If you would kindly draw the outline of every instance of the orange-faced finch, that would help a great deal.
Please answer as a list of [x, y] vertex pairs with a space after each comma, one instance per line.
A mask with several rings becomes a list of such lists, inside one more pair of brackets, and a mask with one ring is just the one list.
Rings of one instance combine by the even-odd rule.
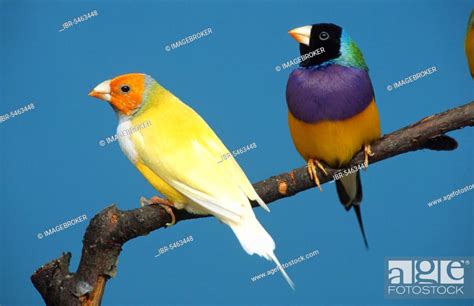
[[[107, 101], [118, 116], [117, 135], [124, 135], [118, 139], [122, 151], [154, 188], [167, 198], [154, 197], [150, 200], [143, 199], [143, 202], [159, 204], [166, 208], [174, 221], [174, 215], [169, 206], [196, 214], [211, 214], [230, 227], [237, 237], [244, 250], [250, 255], [255, 254], [274, 261], [292, 288], [294, 284], [284, 270], [274, 253], [275, 245], [274, 241], [257, 219], [249, 201], [255, 201], [268, 211], [268, 207], [259, 197], [243, 171], [232, 156], [221, 163], [222, 156], [229, 151], [207, 123], [192, 109], [148, 75], [136, 73], [119, 76], [101, 83], [94, 88], [89, 95]], [[149, 122], [148, 127], [141, 129], [135, 128], [133, 133], [124, 132], [139, 126], [145, 122]]]

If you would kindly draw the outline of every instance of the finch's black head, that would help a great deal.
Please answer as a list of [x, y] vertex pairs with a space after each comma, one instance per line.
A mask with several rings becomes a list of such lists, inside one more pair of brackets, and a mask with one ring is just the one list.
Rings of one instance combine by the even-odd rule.
[[[337, 25], [329, 23], [319, 23], [321, 24], [316, 24], [297, 28], [290, 30], [289, 33], [292, 37], [300, 43], [300, 54], [303, 56], [307, 54], [311, 56], [301, 62], [301, 66], [306, 67], [318, 65], [335, 58], [339, 57], [341, 53], [340, 49], [341, 43], [342, 28]], [[314, 53], [310, 52], [317, 51]]]

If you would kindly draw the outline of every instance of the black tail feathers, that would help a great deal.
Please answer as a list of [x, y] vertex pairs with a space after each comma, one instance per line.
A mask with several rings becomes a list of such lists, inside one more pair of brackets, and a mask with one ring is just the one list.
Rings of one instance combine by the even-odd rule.
[[336, 188], [340, 201], [348, 212], [354, 206], [354, 211], [356, 215], [366, 248], [369, 249], [368, 244], [365, 232], [361, 215], [360, 206], [363, 196], [361, 181], [359, 172], [343, 177], [336, 181]]

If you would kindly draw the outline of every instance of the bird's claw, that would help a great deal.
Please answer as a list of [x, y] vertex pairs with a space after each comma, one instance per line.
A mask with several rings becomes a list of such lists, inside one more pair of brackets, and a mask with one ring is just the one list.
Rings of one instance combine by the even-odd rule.
[[164, 209], [168, 214], [171, 218], [172, 221], [170, 223], [166, 223], [165, 226], [168, 227], [172, 226], [177, 223], [176, 222], [176, 217], [172, 209], [173, 205], [168, 199], [164, 199], [157, 196], [154, 196], [149, 199], [144, 198], [143, 195], [140, 199], [141, 208], [147, 205], [151, 205], [153, 204], [158, 205]]
[[310, 178], [313, 180], [320, 191], [323, 191], [321, 187], [320, 181], [317, 174], [316, 165], [326, 176], [327, 174], [327, 172], [323, 165], [318, 161], [317, 160], [309, 159], [307, 163], [307, 167]]
[[364, 146], [364, 153], [365, 157], [364, 162], [364, 169], [367, 169], [369, 164], [369, 160], [368, 162], [369, 156], [374, 156], [374, 154], [371, 149], [371, 145], [369, 144]]
[[163, 208], [164, 208], [171, 218], [171, 222], [170, 223], [166, 223], [165, 226], [168, 227], [172, 226], [176, 224], [176, 217], [171, 207], [173, 206], [163, 205], [165, 204], [158, 204]]

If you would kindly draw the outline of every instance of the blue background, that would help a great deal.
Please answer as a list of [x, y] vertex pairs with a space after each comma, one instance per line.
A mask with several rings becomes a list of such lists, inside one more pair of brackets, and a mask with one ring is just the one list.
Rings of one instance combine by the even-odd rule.
[[[116, 119], [109, 106], [86, 95], [99, 82], [123, 73], [140, 72], [149, 74], [202, 115], [231, 150], [256, 142], [257, 148], [236, 158], [253, 182], [302, 166], [304, 162], [294, 148], [287, 128], [285, 86], [292, 68], [276, 72], [275, 67], [299, 55], [297, 43], [286, 33], [290, 28], [318, 22], [332, 22], [343, 26], [359, 45], [369, 66], [379, 108], [383, 132], [388, 133], [429, 115], [473, 101], [474, 92], [464, 53], [464, 37], [472, 1], [415, 1], [221, 2], [159, 2], [121, 1], [47, 2], [1, 1], [1, 83], [0, 115], [34, 102], [36, 109], [0, 124], [1, 154], [0, 214], [1, 262], [0, 305], [39, 305], [43, 301], [28, 279], [35, 269], [66, 251], [73, 252], [71, 271], [77, 268], [87, 221], [43, 239], [36, 238], [38, 233], [83, 214], [89, 218], [114, 202], [122, 209], [137, 208], [141, 194], [148, 197], [157, 194], [121, 152], [117, 143], [101, 147], [97, 142], [115, 133]], [[384, 298], [384, 258], [402, 256], [473, 256], [473, 190], [431, 208], [426, 203], [473, 183], [473, 130], [468, 128], [450, 133], [459, 141], [459, 148], [452, 152], [420, 151], [399, 156], [371, 166], [362, 175], [364, 190], [363, 216], [371, 250], [365, 250], [354, 213], [346, 213], [338, 201], [334, 184], [325, 184], [323, 194], [314, 188], [273, 204], [269, 215], [258, 209], [257, 216], [278, 243], [276, 253], [282, 263], [318, 249], [320, 255], [287, 269], [298, 288], [294, 293], [279, 274], [254, 282], [249, 278], [273, 267], [272, 263], [244, 252], [230, 230], [212, 218], [183, 222], [171, 229], [159, 230], [126, 244], [120, 257], [117, 277], [108, 282], [103, 305], [214, 304], [379, 304], [472, 305], [469, 300], [389, 300]], [[439, 71], [422, 79], [389, 92], [385, 86], [434, 65]], [[165, 46], [209, 27], [213, 34], [166, 53]], [[155, 258], [157, 249], [189, 235], [194, 237], [194, 242]], [[59, 33], [62, 23], [97, 9], [99, 15]]]

